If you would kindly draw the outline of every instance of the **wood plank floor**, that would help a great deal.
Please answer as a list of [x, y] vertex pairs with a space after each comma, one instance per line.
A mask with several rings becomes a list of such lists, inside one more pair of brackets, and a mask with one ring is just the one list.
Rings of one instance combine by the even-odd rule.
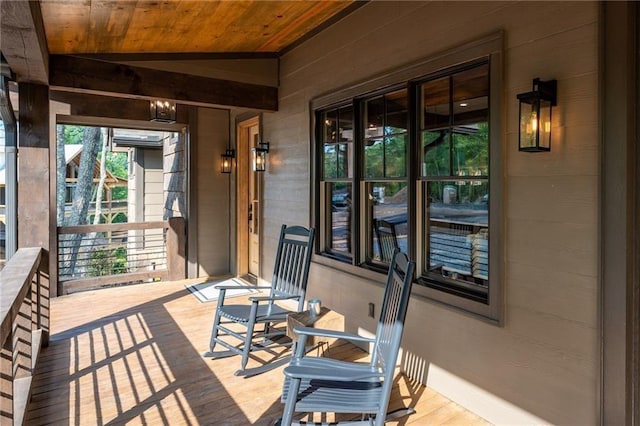
[[[201, 303], [184, 288], [188, 281], [179, 282], [153, 283], [74, 294], [51, 300], [51, 344], [44, 349], [34, 378], [33, 393], [26, 419], [27, 425], [114, 425], [118, 424], [173, 425], [271, 425], [281, 416], [283, 406], [279, 400], [283, 376], [281, 367], [251, 379], [233, 375], [239, 367], [239, 357], [214, 360], [202, 358], [201, 353], [207, 350], [215, 302]], [[399, 375], [389, 409], [411, 405], [417, 412], [389, 425], [485, 425], [483, 420], [431, 390]], [[350, 344], [333, 345], [328, 351], [334, 356], [346, 359], [365, 359], [367, 354]], [[249, 367], [258, 366], [259, 362], [251, 359]]]

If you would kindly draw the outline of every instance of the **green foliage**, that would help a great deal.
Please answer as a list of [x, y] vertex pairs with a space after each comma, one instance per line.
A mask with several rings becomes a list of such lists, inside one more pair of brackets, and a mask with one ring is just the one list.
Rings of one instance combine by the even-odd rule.
[[365, 147], [365, 177], [371, 178], [380, 177], [402, 177], [406, 176], [406, 134], [388, 136], [383, 139], [377, 139], [370, 145]]
[[116, 187], [112, 189], [112, 198], [114, 201], [117, 200], [126, 200], [128, 195], [128, 189], [125, 187]]
[[106, 157], [106, 166], [107, 170], [115, 176], [119, 178], [128, 179], [128, 157], [126, 153], [122, 152], [107, 152]]
[[453, 159], [454, 175], [472, 176], [477, 175], [486, 176], [488, 171], [489, 154], [488, 123], [484, 122], [478, 124], [478, 131], [470, 134], [454, 134], [453, 143]]
[[[128, 177], [128, 155], [124, 152], [106, 152], [106, 169], [115, 176], [120, 178], [127, 179]], [[85, 126], [64, 125], [64, 144], [84, 144], [84, 132]], [[100, 154], [98, 154], [98, 159], [100, 158]]]
[[119, 213], [113, 218], [112, 223], [127, 223], [128, 221], [127, 215], [124, 213]]
[[462, 133], [453, 128], [453, 137], [448, 130], [426, 131], [422, 133], [423, 159], [423, 176], [488, 176], [489, 146], [488, 125], [485, 121], [477, 124], [477, 131], [470, 133]]
[[127, 272], [127, 261], [126, 250], [123, 246], [118, 248], [102, 250], [95, 250], [91, 252], [91, 257], [89, 263], [90, 276], [100, 276], [121, 274]]
[[64, 144], [82, 144], [84, 139], [84, 127], [82, 126], [64, 125]]

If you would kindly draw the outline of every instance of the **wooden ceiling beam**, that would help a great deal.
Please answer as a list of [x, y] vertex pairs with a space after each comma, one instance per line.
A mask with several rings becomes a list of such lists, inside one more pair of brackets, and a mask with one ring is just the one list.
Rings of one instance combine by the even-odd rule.
[[18, 82], [34, 83], [48, 85], [49, 56], [41, 12], [38, 2], [32, 1], [14, 1], [0, 0], [0, 49], [16, 78]]
[[[70, 116], [101, 117], [140, 121], [148, 121], [150, 117], [150, 108], [149, 101], [140, 99], [129, 99], [118, 97], [112, 97], [78, 93], [54, 91], [50, 91], [50, 99], [70, 105]], [[176, 121], [179, 123], [188, 123], [188, 108], [178, 106]]]
[[150, 69], [63, 55], [51, 55], [49, 64], [50, 68], [49, 80], [52, 90], [150, 100], [157, 99], [170, 99], [182, 104], [210, 107], [214, 106], [239, 107], [270, 111], [276, 111], [278, 106], [278, 91], [276, 87], [245, 83]]

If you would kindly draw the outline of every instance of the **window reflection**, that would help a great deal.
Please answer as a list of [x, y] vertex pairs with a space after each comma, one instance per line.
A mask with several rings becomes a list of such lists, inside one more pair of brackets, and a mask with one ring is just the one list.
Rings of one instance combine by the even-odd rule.
[[352, 200], [352, 185], [349, 183], [329, 183], [327, 191], [330, 195], [331, 202], [331, 206], [329, 214], [329, 224], [328, 229], [330, 229], [328, 243], [330, 251], [351, 255], [351, 222]]
[[408, 237], [407, 226], [407, 186], [406, 182], [394, 182], [384, 181], [382, 182], [368, 182], [366, 186], [367, 196], [367, 201], [371, 217], [368, 235], [370, 240], [368, 251], [368, 259], [380, 262], [384, 260], [380, 242], [377, 237], [374, 227], [376, 221], [382, 220], [390, 224], [393, 230], [390, 232], [395, 232], [395, 240], [397, 240], [398, 248], [403, 252], [407, 252]]
[[489, 199], [488, 184], [485, 180], [460, 180], [454, 181], [430, 182], [427, 187], [427, 225], [429, 229], [428, 249], [429, 271], [445, 277], [480, 285], [484, 285], [489, 276], [488, 263], [488, 220], [489, 216], [488, 203]]

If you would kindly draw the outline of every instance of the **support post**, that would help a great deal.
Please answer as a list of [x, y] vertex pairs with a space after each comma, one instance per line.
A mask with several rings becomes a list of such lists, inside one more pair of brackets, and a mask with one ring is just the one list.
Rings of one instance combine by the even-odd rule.
[[167, 260], [168, 276], [169, 280], [180, 280], [186, 278], [186, 231], [184, 218], [180, 217], [176, 217], [168, 219], [167, 240]]
[[51, 131], [49, 99], [49, 86], [27, 83], [19, 83], [19, 132], [18, 149], [19, 153], [18, 174], [20, 181], [18, 188], [18, 248], [29, 247], [39, 247], [43, 248], [39, 274], [40, 300], [37, 301], [43, 314], [40, 319], [40, 326], [42, 330], [42, 345], [47, 346], [49, 331], [49, 318], [50, 276], [49, 253], [56, 239], [55, 208], [51, 209], [51, 167], [52, 159], [50, 153], [50, 139]]

